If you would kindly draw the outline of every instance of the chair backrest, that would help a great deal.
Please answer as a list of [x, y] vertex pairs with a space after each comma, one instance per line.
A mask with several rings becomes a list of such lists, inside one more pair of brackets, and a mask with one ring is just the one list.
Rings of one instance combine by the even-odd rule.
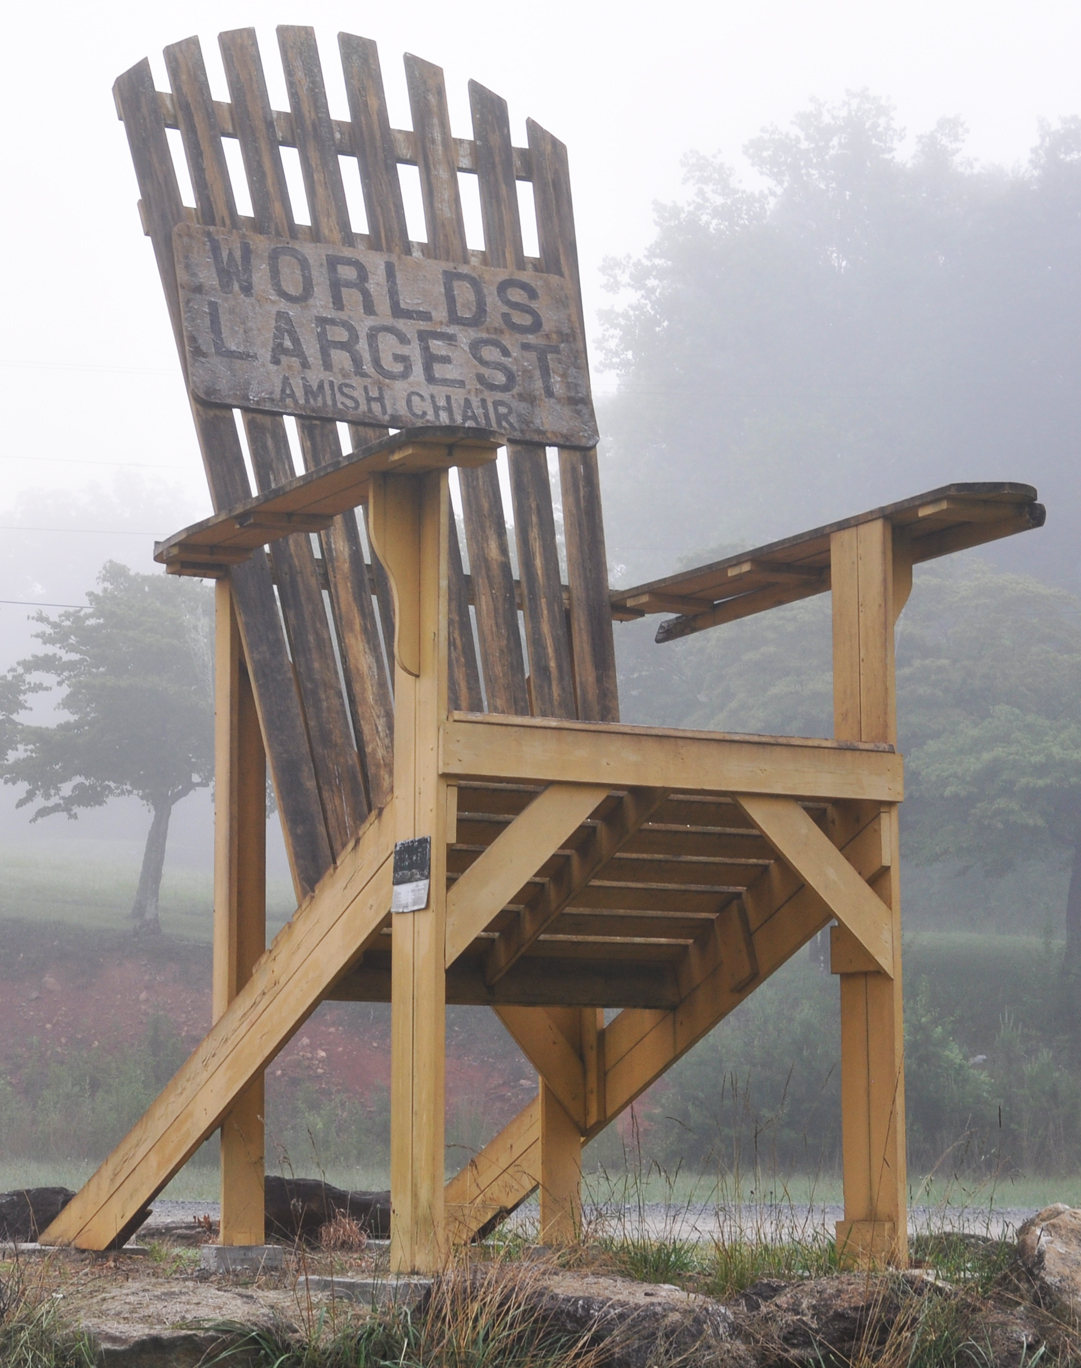
[[[566, 148], [530, 120], [527, 148], [513, 146], [506, 101], [474, 82], [469, 86], [473, 139], [452, 136], [441, 69], [409, 55], [405, 64], [413, 130], [391, 129], [375, 43], [362, 37], [338, 36], [351, 120], [332, 120], [313, 30], [281, 26], [278, 39], [290, 109], [273, 111], [254, 30], [227, 32], [219, 38], [231, 102], [213, 100], [198, 39], [188, 39], [164, 50], [171, 92], [157, 92], [146, 60], [119, 77], [114, 91], [136, 166], [144, 228], [152, 238], [184, 365], [185, 351], [172, 234], [181, 223], [480, 265], [563, 276], [581, 327], [581, 303]], [[392, 790], [392, 688], [386, 666], [393, 637], [392, 606], [385, 576], [355, 515], [345, 513], [320, 535], [321, 556], [306, 533], [290, 535], [232, 572], [234, 598], [298, 892], [308, 893], [372, 810], [385, 804]], [[563, 584], [546, 446], [512, 443], [507, 450], [518, 572], [515, 580], [497, 467], [459, 470], [466, 554], [451, 536], [450, 700], [456, 710], [618, 721], [615, 663], [596, 450], [558, 450], [567, 580]], [[226, 509], [252, 494], [234, 411], [204, 402], [188, 388], [215, 511]], [[240, 410], [254, 480], [264, 493], [296, 474], [285, 420], [274, 413]], [[303, 416], [297, 420], [301, 456], [309, 471], [342, 455], [336, 422]], [[418, 166], [428, 241], [410, 243], [398, 165]], [[458, 174], [477, 175], [485, 245], [482, 253], [467, 246]], [[311, 227], [297, 223], [283, 167], [282, 146], [298, 153]], [[540, 257], [525, 258], [516, 182], [531, 181]], [[223, 144], [225, 137], [239, 142], [253, 218], [240, 215]], [[356, 232], [348, 208], [343, 166], [358, 169], [368, 232]], [[184, 205], [166, 129], [178, 129], [196, 204]], [[381, 435], [370, 426], [353, 427], [354, 446]]]

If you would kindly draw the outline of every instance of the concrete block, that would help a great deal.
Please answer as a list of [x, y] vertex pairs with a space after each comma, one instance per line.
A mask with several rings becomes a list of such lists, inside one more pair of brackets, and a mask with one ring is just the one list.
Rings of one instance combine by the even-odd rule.
[[298, 1291], [307, 1288], [309, 1293], [375, 1306], [396, 1305], [415, 1306], [432, 1286], [432, 1278], [418, 1276], [354, 1278], [326, 1276], [309, 1276], [298, 1281]]
[[281, 1271], [284, 1263], [284, 1252], [280, 1245], [238, 1246], [204, 1245], [200, 1247], [200, 1271], [210, 1274], [240, 1274], [251, 1276]]

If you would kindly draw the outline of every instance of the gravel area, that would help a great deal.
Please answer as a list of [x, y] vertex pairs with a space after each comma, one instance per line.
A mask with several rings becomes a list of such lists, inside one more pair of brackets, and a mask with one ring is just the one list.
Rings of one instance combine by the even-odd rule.
[[[586, 1209], [586, 1222], [599, 1234], [709, 1240], [738, 1238], [740, 1234], [774, 1242], [804, 1238], [823, 1232], [831, 1232], [844, 1213], [839, 1205], [773, 1204], [744, 1204], [737, 1206], [654, 1204]], [[994, 1237], [1010, 1237], [1035, 1211], [1029, 1208], [967, 1208], [944, 1206], [915, 1206], [909, 1211], [909, 1227], [911, 1234], [962, 1231]], [[142, 1241], [152, 1236], [155, 1228], [192, 1224], [207, 1215], [217, 1223], [221, 1210], [217, 1202], [182, 1201], [157, 1199], [153, 1204], [153, 1215], [135, 1238]], [[536, 1205], [527, 1203], [518, 1218], [524, 1227], [536, 1222]]]

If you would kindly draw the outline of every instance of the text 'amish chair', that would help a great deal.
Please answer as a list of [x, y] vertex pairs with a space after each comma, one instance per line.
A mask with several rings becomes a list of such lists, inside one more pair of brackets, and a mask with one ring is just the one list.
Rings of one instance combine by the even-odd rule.
[[[1026, 485], [955, 485], [669, 579], [612, 593], [608, 587], [596, 450], [584, 441], [559, 446], [565, 584], [543, 426], [513, 441], [497, 339], [478, 342], [493, 404], [466, 409], [434, 328], [421, 340], [426, 386], [397, 414], [373, 379], [407, 373], [377, 349], [399, 324], [371, 323], [364, 354], [342, 293], [362, 324], [377, 313], [358, 252], [382, 253], [396, 321], [433, 318], [400, 288], [409, 261], [445, 263], [446, 308], [466, 328], [481, 319], [483, 271], [512, 272], [505, 325], [528, 331], [533, 286], [565, 290], [573, 335], [582, 329], [566, 149], [532, 121], [526, 147], [513, 146], [505, 101], [471, 83], [472, 139], [452, 135], [441, 70], [412, 56], [405, 61], [413, 130], [390, 128], [375, 44], [343, 33], [339, 39], [350, 119], [332, 119], [312, 31], [288, 26], [277, 31], [290, 109], [273, 111], [253, 31], [220, 36], [231, 102], [213, 100], [197, 39], [165, 50], [171, 92], [157, 92], [145, 60], [115, 84], [185, 374], [216, 515], [157, 547], [169, 571], [218, 579], [214, 1027], [169, 1086], [41, 1238], [98, 1250], [125, 1236], [149, 1202], [216, 1128], [222, 1130], [222, 1243], [263, 1242], [263, 1070], [323, 999], [391, 1001], [392, 1259], [395, 1269], [430, 1270], [538, 1188], [543, 1241], [571, 1240], [579, 1224], [581, 1149], [780, 965], [832, 920], [832, 970], [841, 976], [844, 1214], [837, 1237], [855, 1257], [907, 1258], [897, 812], [903, 768], [895, 747], [893, 635], [916, 562], [1040, 525], [1044, 512]], [[736, 736], [619, 725], [612, 621], [669, 611], [657, 638], [664, 641], [827, 590], [832, 592], [835, 740]], [[490, 1004], [540, 1074], [539, 1095], [449, 1183], [444, 1182], [445, 1003]], [[340, 311], [313, 321], [326, 377], [318, 386], [288, 309], [278, 309], [273, 354], [296, 360], [279, 406], [209, 401], [192, 374], [246, 364], [256, 354], [227, 330], [225, 308], [253, 293], [251, 251], [268, 242], [280, 299], [308, 300], [307, 261], [325, 259]], [[265, 784], [269, 765], [299, 901], [296, 915], [265, 947]], [[210, 243], [223, 294], [202, 344], [191, 336], [186, 256]], [[409, 241], [398, 165], [418, 167], [427, 241]], [[478, 178], [485, 249], [468, 247], [458, 185], [462, 174]], [[531, 184], [540, 258], [524, 255], [518, 183]], [[542, 407], [559, 344], [528, 344]], [[252, 215], [241, 214], [223, 140], [239, 142]], [[280, 148], [298, 153], [307, 205], [291, 202]], [[195, 205], [184, 205], [167, 130], [178, 130]], [[362, 234], [351, 220], [344, 177], [359, 175], [367, 222]], [[515, 561], [494, 460], [507, 447]], [[465, 555], [450, 498], [450, 470], [460, 483]], [[297, 476], [285, 413], [294, 412], [303, 473]], [[349, 420], [351, 449], [343, 453], [339, 423]]]

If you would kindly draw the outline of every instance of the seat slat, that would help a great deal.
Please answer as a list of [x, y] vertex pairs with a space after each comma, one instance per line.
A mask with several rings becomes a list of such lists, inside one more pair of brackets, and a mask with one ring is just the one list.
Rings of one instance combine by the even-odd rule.
[[[311, 893], [332, 859], [307, 732], [266, 557], [258, 552], [249, 563], [235, 568], [232, 580], [248, 665], [259, 701], [265, 746], [282, 813], [286, 843], [299, 893]], [[186, 364], [172, 245], [172, 231], [186, 218], [149, 63], [143, 60], [119, 78], [113, 89], [125, 126], [146, 218], [174, 328], [182, 367]], [[192, 396], [191, 405], [214, 508], [231, 508], [252, 494], [231, 412], [203, 404]]]

